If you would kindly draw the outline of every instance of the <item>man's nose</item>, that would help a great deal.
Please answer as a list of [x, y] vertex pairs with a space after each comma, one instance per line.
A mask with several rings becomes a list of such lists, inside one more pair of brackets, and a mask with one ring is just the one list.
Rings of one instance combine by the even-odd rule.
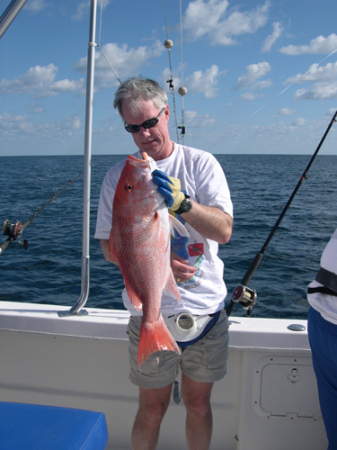
[[145, 136], [149, 136], [151, 133], [150, 129], [145, 128], [141, 127], [140, 128], [140, 129], [138, 133], [139, 133], [139, 135]]

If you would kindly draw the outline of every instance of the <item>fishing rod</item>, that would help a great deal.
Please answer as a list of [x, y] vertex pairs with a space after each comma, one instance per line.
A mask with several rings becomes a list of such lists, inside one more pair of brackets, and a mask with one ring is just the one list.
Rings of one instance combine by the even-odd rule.
[[[36, 212], [26, 221], [22, 224], [18, 221], [13, 223], [7, 219], [4, 221], [2, 231], [4, 235], [9, 237], [0, 245], [0, 256], [4, 251], [10, 244], [12, 242], [19, 238], [19, 244], [21, 244], [22, 233], [39, 214], [54, 200], [68, 187], [80, 176], [81, 176], [83, 172], [80, 172], [76, 177], [71, 180], [59, 191], [49, 200]], [[28, 240], [25, 238], [22, 244], [24, 249], [27, 250], [28, 248]]]
[[337, 112], [336, 111], [329, 124], [316, 150], [301, 177], [295, 189], [289, 199], [281, 214], [260, 251], [255, 257], [241, 282], [241, 284], [234, 289], [230, 303], [225, 309], [228, 317], [231, 314], [235, 304], [240, 303], [247, 311], [247, 316], [251, 316], [252, 310], [256, 303], [257, 294], [255, 290], [248, 288], [247, 286], [262, 260], [265, 251], [282, 220], [285, 214], [303, 181], [307, 178], [307, 174], [323, 143], [331, 128], [334, 122], [336, 122]]

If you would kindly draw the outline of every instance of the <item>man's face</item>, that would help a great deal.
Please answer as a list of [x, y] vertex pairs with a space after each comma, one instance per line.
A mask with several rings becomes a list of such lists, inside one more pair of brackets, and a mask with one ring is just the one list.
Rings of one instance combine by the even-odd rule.
[[[132, 133], [133, 138], [136, 145], [142, 152], [145, 152], [155, 160], [159, 160], [167, 158], [173, 152], [173, 144], [170, 139], [168, 130], [169, 112], [169, 107], [167, 105], [158, 122], [154, 127], [147, 129], [142, 128], [136, 133]], [[142, 101], [141, 99], [139, 112], [133, 112], [126, 101], [122, 106], [123, 118], [127, 125], [139, 125], [149, 119], [157, 117], [161, 110], [155, 106], [152, 100], [148, 101]]]

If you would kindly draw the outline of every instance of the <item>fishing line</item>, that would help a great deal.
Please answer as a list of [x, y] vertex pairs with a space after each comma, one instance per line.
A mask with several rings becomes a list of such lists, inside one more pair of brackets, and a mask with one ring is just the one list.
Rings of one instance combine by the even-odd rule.
[[100, 15], [99, 34], [99, 42], [95, 45], [99, 48], [105, 59], [109, 65], [112, 71], [116, 77], [120, 84], [122, 84], [122, 83], [115, 70], [107, 57], [104, 52], [102, 48], [100, 43], [102, 27], [103, 6], [103, 0], [101, 0], [100, 7]]
[[[39, 214], [53, 201], [68, 187], [79, 177], [84, 173], [80, 172], [76, 177], [71, 180], [59, 191], [49, 200], [36, 212], [26, 221], [22, 224], [18, 221], [13, 223], [7, 219], [4, 222], [2, 231], [4, 235], [9, 237], [0, 245], [0, 256], [12, 242], [19, 238], [19, 244], [21, 244], [22, 233]], [[28, 247], [28, 241], [24, 238], [23, 247], [26, 251]]]

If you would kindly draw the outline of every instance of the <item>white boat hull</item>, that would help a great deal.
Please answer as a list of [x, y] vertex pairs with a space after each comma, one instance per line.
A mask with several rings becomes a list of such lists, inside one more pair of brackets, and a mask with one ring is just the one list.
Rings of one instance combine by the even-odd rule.
[[[43, 305], [2, 302], [0, 306], [0, 400], [5, 401], [42, 404], [92, 410], [105, 413], [109, 431], [108, 449], [130, 449], [130, 435], [137, 408], [138, 390], [129, 380], [128, 344], [126, 330], [129, 314], [124, 311], [93, 309], [87, 308], [88, 316], [59, 317], [57, 313], [68, 308]], [[228, 374], [223, 380], [215, 384], [212, 397], [214, 428], [211, 449], [216, 450], [319, 450], [327, 448], [327, 441], [319, 406], [316, 384], [306, 330], [298, 332], [291, 331], [287, 328], [290, 323], [298, 323], [306, 326], [306, 321], [275, 319], [264, 319], [231, 317]], [[185, 407], [172, 402], [162, 425], [158, 450], [187, 449], [185, 441]]]

